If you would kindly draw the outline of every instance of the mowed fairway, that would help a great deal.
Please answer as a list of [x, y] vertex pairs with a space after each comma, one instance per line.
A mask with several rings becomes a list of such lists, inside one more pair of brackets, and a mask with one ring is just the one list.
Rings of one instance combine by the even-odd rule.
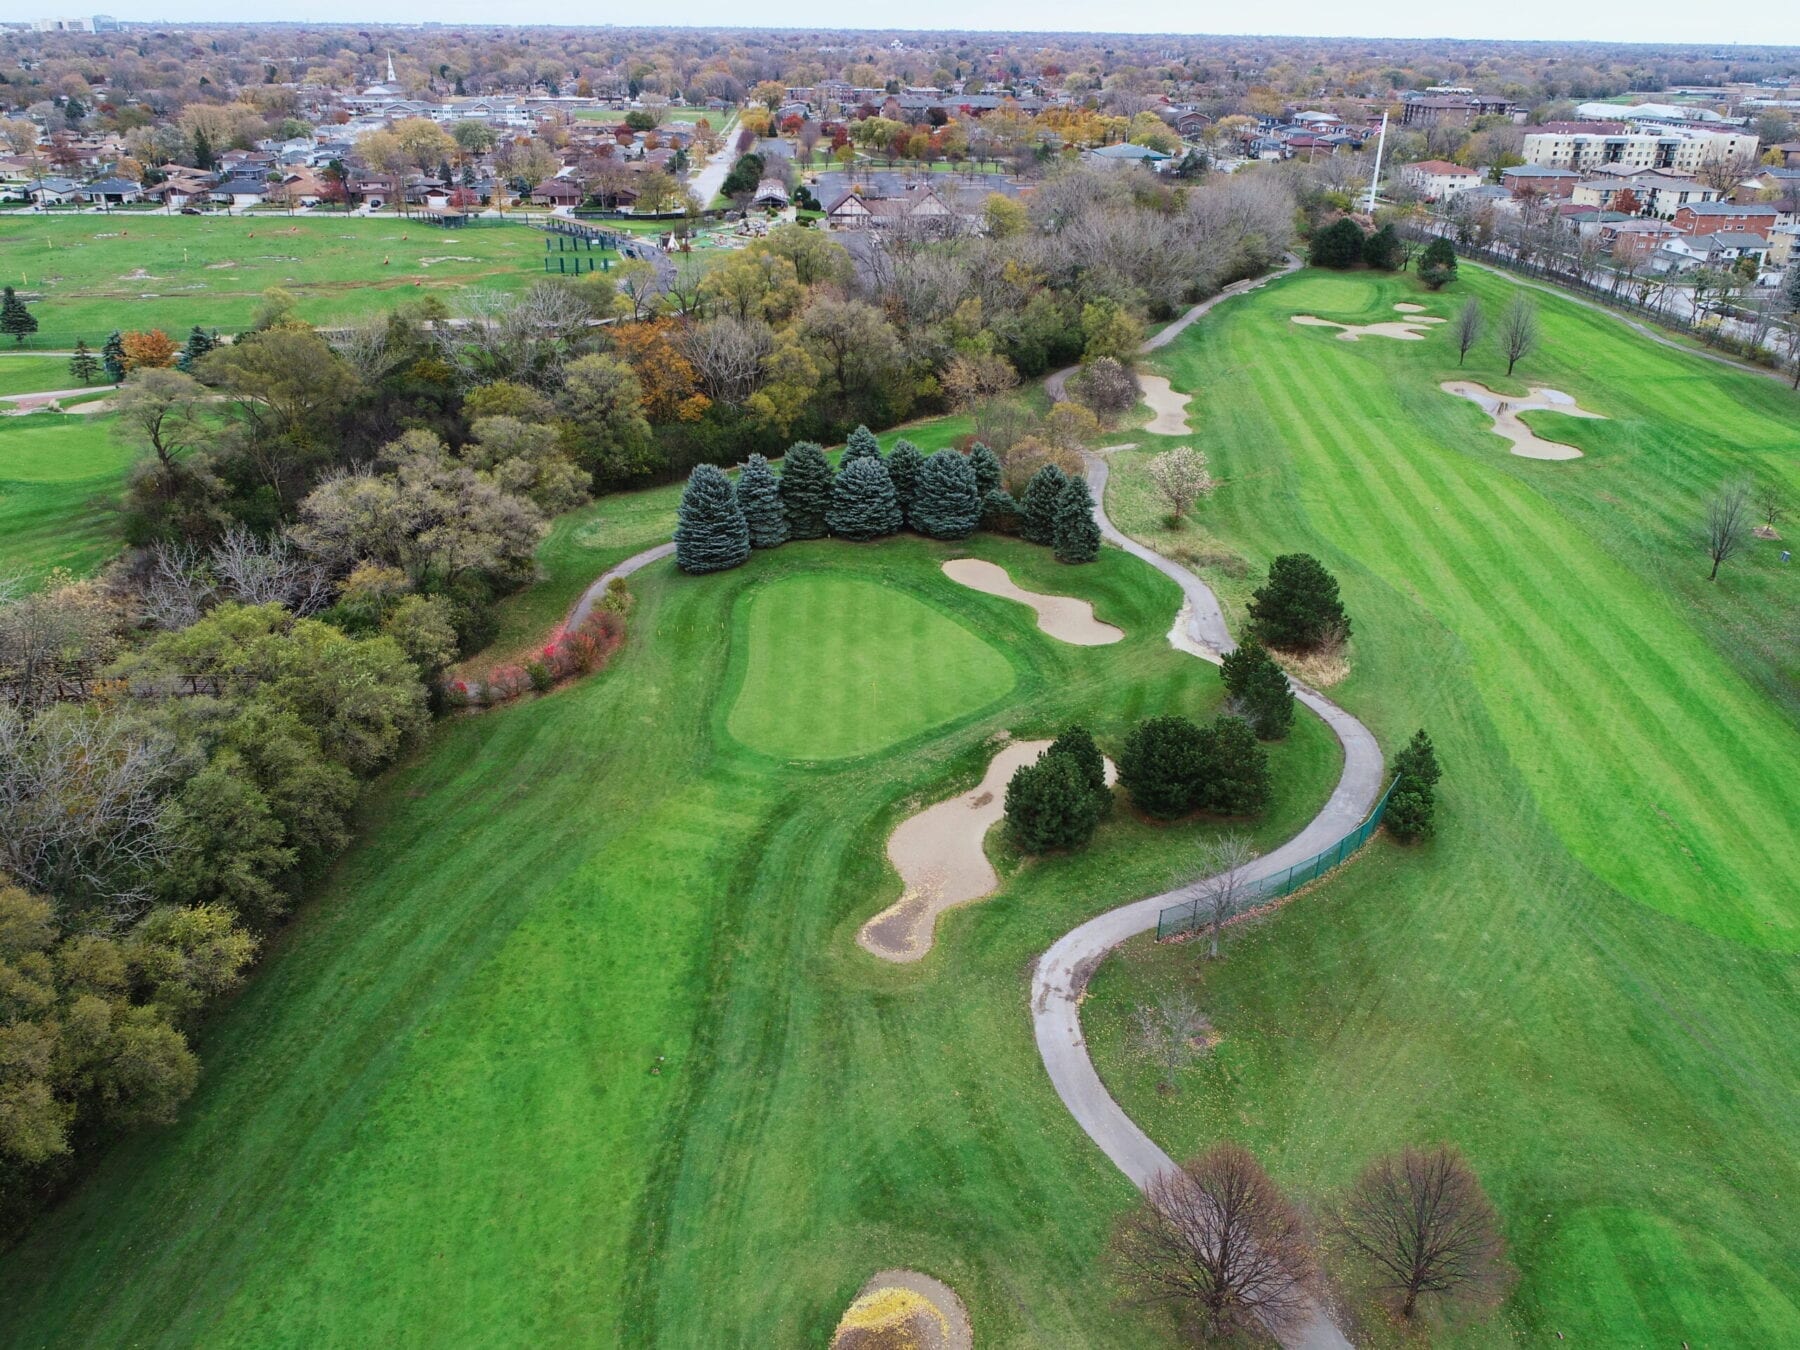
[[[980, 536], [966, 543], [792, 544], [719, 576], [683, 577], [666, 561], [638, 574], [628, 642], [609, 671], [544, 698], [438, 726], [431, 744], [375, 788], [358, 842], [239, 999], [207, 1027], [202, 1084], [176, 1127], [128, 1138], [0, 1264], [0, 1345], [290, 1345], [819, 1346], [866, 1277], [893, 1264], [931, 1271], [958, 1288], [985, 1346], [1152, 1347], [1166, 1343], [1165, 1322], [1116, 1308], [1095, 1264], [1112, 1215], [1133, 1201], [1132, 1188], [1078, 1132], [1043, 1076], [1026, 1016], [1027, 972], [1034, 956], [1080, 918], [1186, 875], [1205, 826], [1148, 827], [1119, 809], [1086, 853], [1024, 865], [997, 847], [1002, 893], [943, 919], [931, 957], [904, 969], [877, 962], [854, 944], [857, 928], [900, 894], [882, 849], [898, 820], [979, 780], [1000, 732], [1042, 737], [1079, 716], [1112, 751], [1134, 719], [1170, 711], [1210, 717], [1222, 692], [1215, 670], [1166, 646], [1177, 589], [1115, 549], [1092, 566], [1066, 567], [1020, 542]], [[926, 671], [949, 629], [1004, 664], [960, 705], [934, 701], [934, 730], [842, 760], [829, 719], [812, 715], [795, 764], [744, 747], [727, 727], [746, 654], [739, 624], [787, 592], [813, 603], [850, 581], [836, 652], [847, 668]], [[969, 553], [999, 563], [1031, 589], [1080, 596], [1129, 635], [1114, 647], [1074, 648], [1041, 635], [1026, 608], [952, 584], [939, 565]], [[1310, 718], [1272, 756], [1281, 800], [1256, 834], [1264, 848], [1290, 835], [1320, 806], [1340, 768], [1336, 743]], [[593, 508], [572, 535], [551, 540], [557, 586], [589, 525], [602, 554], [677, 495], [666, 489]], [[910, 612], [874, 597], [893, 591], [931, 619], [894, 632], [866, 619]]]
[[743, 678], [728, 723], [731, 734], [747, 746], [778, 757], [824, 759], [868, 754], [981, 707], [1011, 690], [1015, 677], [1004, 656], [973, 632], [907, 592], [869, 579], [810, 574], [785, 578], [755, 592], [740, 606], [734, 635], [745, 653]]
[[110, 417], [45, 414], [0, 418], [0, 576], [16, 575], [35, 581], [54, 568], [66, 568], [79, 575], [90, 571], [116, 551], [116, 507], [133, 454], [113, 438]]
[[[1304, 274], [1222, 307], [1157, 359], [1178, 389], [1194, 391], [1194, 439], [1226, 482], [1185, 533], [1199, 549], [1229, 550], [1250, 562], [1250, 576], [1225, 587], [1234, 609], [1272, 554], [1303, 548], [1337, 572], [1356, 626], [1354, 674], [1334, 692], [1392, 747], [1417, 725], [1430, 727], [1445, 765], [1442, 836], [1424, 850], [1380, 846], [1319, 892], [1243, 936], [1221, 966], [1200, 968], [1185, 949], [1135, 946], [1100, 972], [1086, 1022], [1104, 1075], [1150, 1133], [1179, 1156], [1222, 1136], [1245, 1141], [1301, 1192], [1318, 1197], [1376, 1152], [1446, 1137], [1467, 1148], [1500, 1207], [1523, 1282], [1501, 1320], [1447, 1338], [1497, 1344], [1564, 1333], [1584, 1344], [1776, 1345], [1800, 1341], [1800, 1231], [1792, 1221], [1800, 1177], [1800, 690], [1796, 643], [1800, 575], [1757, 541], [1709, 586], [1698, 538], [1706, 497], [1728, 480], [1777, 480], [1800, 499], [1800, 399], [1776, 383], [1661, 347], [1567, 301], [1541, 296], [1544, 343], [1509, 382], [1491, 339], [1460, 374], [1511, 394], [1540, 383], [1569, 393], [1608, 422], [1529, 413], [1533, 427], [1586, 450], [1581, 460], [1548, 464], [1513, 457], [1479, 410], [1436, 387], [1459, 374], [1450, 340], [1346, 342], [1288, 321], [1295, 312], [1362, 324], [1391, 318], [1397, 300], [1449, 317], [1473, 293], [1497, 316], [1513, 285], [1468, 267], [1457, 285], [1433, 297], [1403, 278]], [[1131, 1050], [1129, 1009], [1173, 984], [1190, 984], [1225, 1038], [1217, 1054], [1160, 1093], [1160, 1073]], [[1127, 530], [1158, 534], [1139, 451], [1118, 462], [1110, 502]]]
[[31, 346], [64, 349], [81, 336], [97, 351], [112, 329], [160, 327], [179, 339], [195, 324], [228, 332], [246, 327], [265, 290], [281, 287], [297, 297], [297, 315], [315, 325], [345, 322], [429, 295], [448, 301], [463, 287], [516, 291], [542, 276], [545, 235], [519, 224], [447, 230], [415, 220], [335, 217], [167, 217], [122, 214], [114, 216], [8, 217], [0, 232], [0, 273], [27, 298], [41, 327]]

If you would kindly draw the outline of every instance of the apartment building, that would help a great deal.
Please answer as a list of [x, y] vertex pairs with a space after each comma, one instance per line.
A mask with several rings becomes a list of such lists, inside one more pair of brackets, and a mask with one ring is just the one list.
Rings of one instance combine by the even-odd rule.
[[1582, 173], [1613, 166], [1633, 171], [1665, 170], [1683, 174], [1695, 174], [1707, 163], [1719, 160], [1751, 167], [1757, 162], [1758, 139], [1754, 133], [1673, 128], [1660, 132], [1545, 130], [1525, 135], [1521, 155], [1528, 165], [1573, 169]]

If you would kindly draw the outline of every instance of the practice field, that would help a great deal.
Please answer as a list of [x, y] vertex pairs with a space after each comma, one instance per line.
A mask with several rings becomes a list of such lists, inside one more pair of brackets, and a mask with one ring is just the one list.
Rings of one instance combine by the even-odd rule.
[[974, 632], [950, 619], [928, 602], [888, 584], [859, 578], [809, 574], [782, 579], [753, 593], [739, 608], [733, 635], [745, 653], [741, 683], [727, 724], [731, 734], [748, 747], [787, 759], [827, 759], [867, 754], [961, 717], [1008, 693], [1015, 680], [1006, 658]]
[[[1299, 275], [1221, 307], [1156, 359], [1177, 388], [1196, 393], [1189, 415], [1223, 485], [1184, 531], [1165, 528], [1144, 486], [1145, 451], [1119, 457], [1108, 502], [1123, 527], [1208, 558], [1233, 611], [1274, 553], [1312, 551], [1338, 574], [1355, 627], [1352, 676], [1332, 692], [1392, 747], [1423, 723], [1444, 761], [1440, 838], [1418, 851], [1383, 844], [1275, 921], [1248, 930], [1214, 968], [1189, 948], [1135, 945], [1100, 971], [1085, 1016], [1097, 1063], [1129, 1112], [1177, 1157], [1224, 1136], [1248, 1143], [1290, 1186], [1316, 1199], [1377, 1152], [1447, 1137], [1467, 1149], [1503, 1214], [1522, 1282], [1501, 1319], [1445, 1337], [1450, 1343], [1509, 1344], [1561, 1332], [1584, 1344], [1773, 1345], [1800, 1340], [1800, 1233], [1791, 1220], [1800, 1177], [1800, 690], [1800, 572], [1779, 562], [1781, 544], [1756, 541], [1709, 586], [1699, 536], [1707, 496], [1734, 479], [1779, 480], [1800, 501], [1799, 399], [1779, 384], [1653, 344], [1606, 316], [1542, 295], [1543, 346], [1509, 380], [1491, 337], [1461, 371], [1442, 327], [1421, 342], [1339, 341], [1333, 331], [1293, 326], [1295, 312], [1366, 324], [1406, 300], [1448, 317], [1473, 293], [1494, 317], [1515, 291], [1510, 281], [1465, 266], [1460, 282], [1433, 296], [1401, 277]], [[1480, 409], [1437, 388], [1458, 377], [1516, 394], [1537, 383], [1568, 392], [1607, 422], [1528, 412], [1531, 426], [1586, 453], [1559, 464], [1516, 458]], [[1207, 1062], [1171, 1075], [1146, 1062], [1132, 1045], [1130, 1010], [1176, 984], [1192, 988], [1224, 1039]]]
[[90, 571], [117, 551], [115, 510], [133, 454], [112, 437], [110, 416], [34, 414], [0, 418], [0, 577], [16, 575], [35, 582], [53, 568], [67, 568], [79, 575]]
[[[1024, 865], [997, 848], [1002, 893], [943, 919], [931, 957], [900, 969], [857, 948], [856, 930], [900, 894], [883, 847], [898, 820], [981, 779], [998, 732], [1044, 736], [1079, 715], [1111, 750], [1133, 719], [1167, 711], [1209, 716], [1221, 697], [1217, 672], [1164, 642], [1179, 593], [1156, 572], [1112, 549], [1091, 567], [1066, 567], [1021, 542], [979, 537], [967, 543], [793, 544], [718, 576], [686, 578], [665, 561], [639, 574], [628, 642], [609, 671], [544, 698], [439, 725], [426, 749], [374, 788], [363, 836], [248, 987], [206, 1030], [202, 1084], [176, 1127], [128, 1138], [0, 1264], [0, 1344], [465, 1344], [501, 1338], [557, 1346], [820, 1345], [873, 1271], [901, 1265], [942, 1277], [965, 1299], [982, 1345], [1156, 1347], [1168, 1334], [1159, 1315], [1116, 1310], [1095, 1262], [1112, 1215], [1133, 1202], [1132, 1188], [1078, 1132], [1042, 1074], [1025, 1011], [1030, 960], [1079, 918], [1185, 875], [1204, 828], [1147, 826], [1121, 807], [1086, 853]], [[1006, 654], [1016, 682], [975, 709], [938, 706], [935, 730], [859, 758], [788, 763], [742, 747], [727, 728], [742, 619], [767, 595], [817, 596], [847, 580], [859, 607], [891, 589], [935, 616], [914, 634], [844, 614], [843, 661], [923, 669], [914, 641], [941, 642], [944, 624]], [[956, 585], [938, 570], [947, 557], [994, 560], [1032, 590], [1083, 597], [1128, 636], [1113, 647], [1077, 648], [1040, 634], [1027, 608]], [[1257, 835], [1266, 848], [1317, 810], [1339, 770], [1336, 743], [1310, 718], [1273, 755], [1282, 800]], [[677, 494], [665, 488], [589, 518], [600, 555]]]
[[81, 337], [97, 350], [114, 328], [161, 328], [180, 339], [194, 325], [229, 331], [246, 327], [265, 290], [279, 286], [299, 296], [298, 315], [312, 323], [344, 322], [433, 294], [447, 302], [463, 287], [518, 290], [542, 275], [545, 234], [521, 225], [474, 226], [450, 231], [413, 219], [115, 216], [13, 217], [0, 230], [0, 274], [28, 300], [41, 328], [30, 346], [62, 350]]

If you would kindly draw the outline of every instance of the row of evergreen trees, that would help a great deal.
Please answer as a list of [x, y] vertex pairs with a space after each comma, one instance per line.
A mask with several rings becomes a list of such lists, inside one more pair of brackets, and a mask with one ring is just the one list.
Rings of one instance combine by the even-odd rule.
[[906, 439], [884, 457], [874, 434], [861, 425], [852, 434], [835, 474], [821, 446], [805, 441], [791, 447], [778, 476], [764, 456], [751, 455], [734, 485], [717, 466], [696, 466], [682, 495], [675, 535], [677, 565], [691, 573], [715, 572], [741, 565], [754, 548], [776, 548], [790, 539], [839, 538], [865, 542], [909, 529], [931, 538], [957, 541], [982, 528], [1005, 532], [1015, 524], [1022, 538], [1053, 548], [1059, 560], [1076, 564], [1096, 559], [1101, 538], [1086, 480], [1047, 466], [1032, 477], [1020, 503], [1001, 489], [1002, 466], [991, 450], [977, 442], [966, 455], [946, 448], [927, 456]]
[[[122, 331], [114, 330], [109, 336], [97, 358], [84, 339], [77, 339], [69, 361], [70, 374], [82, 385], [90, 383], [103, 370], [110, 383], [121, 383], [130, 370]], [[190, 373], [201, 358], [221, 344], [216, 330], [209, 332], [195, 324], [182, 348], [175, 355], [175, 367]]]
[[1020, 851], [1031, 854], [1081, 847], [1088, 843], [1101, 819], [1112, 809], [1113, 797], [1105, 779], [1105, 762], [1091, 735], [1080, 725], [1069, 726], [1034, 763], [1021, 766], [1009, 781], [1005, 798], [1005, 819], [1010, 836]]

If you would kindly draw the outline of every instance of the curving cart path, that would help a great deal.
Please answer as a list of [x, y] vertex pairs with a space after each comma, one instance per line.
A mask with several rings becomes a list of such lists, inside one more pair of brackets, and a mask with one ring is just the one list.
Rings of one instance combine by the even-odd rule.
[[[1139, 1189], [1177, 1164], [1140, 1129], [1110, 1095], [1089, 1058], [1080, 1022], [1080, 1002], [1089, 979], [1112, 948], [1155, 927], [1161, 910], [1192, 898], [1198, 883], [1120, 906], [1086, 922], [1057, 941], [1037, 962], [1032, 977], [1031, 1007], [1036, 1043], [1053, 1085], [1078, 1124]], [[1325, 850], [1356, 827], [1376, 803], [1385, 779], [1385, 762], [1373, 734], [1358, 720], [1314, 690], [1294, 680], [1296, 698], [1326, 722], [1345, 751], [1342, 775], [1326, 804], [1300, 833], [1247, 867], [1245, 878], [1258, 881]], [[1191, 571], [1124, 536], [1110, 521], [1104, 506], [1109, 467], [1098, 454], [1085, 456], [1102, 536], [1176, 581], [1187, 600], [1182, 612], [1187, 638], [1213, 660], [1236, 648], [1215, 594]], [[1324, 1309], [1312, 1303], [1301, 1318], [1279, 1331], [1278, 1340], [1290, 1350], [1348, 1350], [1350, 1343]]]

